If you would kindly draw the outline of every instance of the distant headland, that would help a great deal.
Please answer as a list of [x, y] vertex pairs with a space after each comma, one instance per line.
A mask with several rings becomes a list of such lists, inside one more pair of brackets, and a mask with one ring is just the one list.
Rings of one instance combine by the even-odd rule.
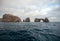
[[[0, 22], [26, 22], [30, 22], [30, 18], [29, 17], [22, 21], [21, 20], [21, 18], [17, 17], [19, 16], [16, 16], [9, 14], [4, 14], [2, 18], [0, 18]], [[41, 22], [41, 20], [44, 22], [49, 22], [49, 19], [47, 17], [44, 19], [40, 18], [42, 19], [38, 18], [36, 18], [35, 17], [34, 22]]]

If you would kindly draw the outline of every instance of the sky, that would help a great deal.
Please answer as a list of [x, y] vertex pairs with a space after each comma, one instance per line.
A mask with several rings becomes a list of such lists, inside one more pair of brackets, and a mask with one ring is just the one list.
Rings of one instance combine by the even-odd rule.
[[48, 17], [48, 19], [52, 22], [60, 22], [60, 0], [0, 0], [0, 18], [1, 18], [3, 14], [12, 14], [17, 16], [21, 18], [22, 20], [28, 17], [30, 17], [31, 21], [34, 21], [34, 18], [43, 18]]

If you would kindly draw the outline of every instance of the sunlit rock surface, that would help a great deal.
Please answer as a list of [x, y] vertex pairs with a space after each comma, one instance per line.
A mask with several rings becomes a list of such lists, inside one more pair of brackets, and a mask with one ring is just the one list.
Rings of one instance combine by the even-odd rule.
[[9, 14], [4, 14], [2, 20], [2, 22], [21, 22], [21, 19], [19, 17]]

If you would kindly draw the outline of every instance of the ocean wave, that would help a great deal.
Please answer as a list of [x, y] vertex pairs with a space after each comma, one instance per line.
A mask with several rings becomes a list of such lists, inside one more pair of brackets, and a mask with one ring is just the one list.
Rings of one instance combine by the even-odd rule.
[[[50, 28], [47, 22], [47, 24], [44, 23], [41, 24], [39, 23], [39, 25], [38, 25], [34, 23], [34, 24], [33, 23], [31, 24], [31, 23], [28, 23], [28, 24], [25, 23], [25, 24], [20, 25], [20, 24], [13, 24], [11, 23], [11, 25], [9, 24], [8, 25], [6, 24], [2, 26], [2, 24], [1, 24], [0, 28], [2, 29], [0, 30], [0, 41], [60, 41], [60, 34], [59, 34], [60, 32], [58, 32], [59, 31], [56, 24], [55, 23], [53, 25], [51, 23]], [[42, 24], [45, 24], [45, 25], [42, 25]], [[14, 27], [16, 30], [14, 30]], [[5, 29], [4, 27], [6, 27]], [[55, 28], [57, 28], [56, 30]], [[11, 30], [11, 29], [13, 29]], [[25, 24], [26, 24], [26, 25]], [[56, 26], [56, 27], [55, 26]], [[59, 26], [58, 26], [59, 27]], [[3, 27], [3, 28], [2, 28]], [[51, 28], [52, 27], [52, 28]], [[55, 27], [55, 28], [54, 27]], [[54, 29], [53, 28], [54, 28]], [[19, 30], [18, 30], [19, 29]]]

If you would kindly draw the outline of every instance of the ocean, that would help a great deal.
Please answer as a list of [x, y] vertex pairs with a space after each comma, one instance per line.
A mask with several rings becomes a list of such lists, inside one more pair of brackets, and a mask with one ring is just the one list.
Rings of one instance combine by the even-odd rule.
[[0, 22], [0, 41], [60, 41], [60, 22], [47, 22], [49, 23], [43, 22], [19, 22], [15, 23], [9, 22], [11, 23], [7, 22], [6, 23], [4, 22]]

